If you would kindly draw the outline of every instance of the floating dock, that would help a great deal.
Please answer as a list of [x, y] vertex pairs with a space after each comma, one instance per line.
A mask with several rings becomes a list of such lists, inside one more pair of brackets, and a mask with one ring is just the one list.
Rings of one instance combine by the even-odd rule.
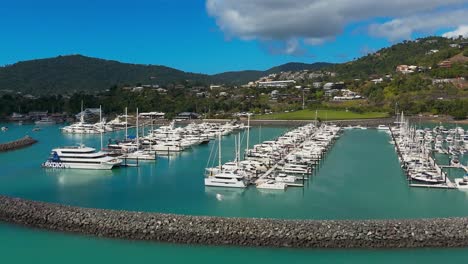
[[[324, 151], [322, 151], [320, 155], [317, 155], [315, 159], [314, 157], [314, 161], [311, 165], [310, 173], [304, 174], [298, 174], [296, 177], [296, 181], [300, 181], [303, 183], [285, 183], [289, 187], [304, 187], [304, 181], [309, 180], [309, 176], [316, 167], [320, 162], [326, 153], [330, 148], [336, 140], [334, 137], [328, 144]], [[277, 163], [269, 169], [262, 175], [256, 180], [251, 182], [253, 184], [259, 184], [269, 180], [272, 174], [278, 171], [279, 164]], [[303, 141], [298, 147], [292, 149], [284, 156], [286, 157], [295, 152], [301, 149], [307, 142], [307, 140]], [[308, 137], [313, 138], [317, 135], [317, 130], [311, 135]]]

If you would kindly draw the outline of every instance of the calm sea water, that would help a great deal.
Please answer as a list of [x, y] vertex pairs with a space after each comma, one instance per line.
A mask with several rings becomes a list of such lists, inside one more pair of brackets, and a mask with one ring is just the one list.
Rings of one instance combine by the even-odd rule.
[[[468, 216], [468, 193], [458, 191], [418, 189], [410, 189], [401, 170], [395, 153], [386, 133], [370, 130], [347, 131], [331, 150], [313, 179], [306, 183], [305, 188], [290, 188], [285, 192], [262, 192], [253, 188], [245, 190], [233, 190], [205, 188], [203, 184], [203, 172], [211, 152], [213, 143], [195, 148], [176, 157], [162, 158], [155, 162], [143, 162], [139, 168], [116, 169], [110, 172], [72, 171], [54, 171], [40, 169], [40, 163], [44, 161], [53, 147], [83, 142], [96, 147], [100, 145], [99, 136], [73, 136], [60, 134], [57, 126], [47, 127], [38, 132], [31, 132], [32, 126], [16, 126], [9, 124], [10, 130], [0, 135], [0, 142], [11, 140], [27, 134], [39, 139], [39, 143], [29, 148], [13, 152], [0, 154], [0, 193], [25, 198], [88, 207], [203, 215], [308, 219], [414, 218], [423, 217]], [[9, 263], [27, 263], [40, 260], [51, 263], [68, 262], [108, 262], [127, 263], [133, 261], [161, 261], [178, 263], [184, 261], [212, 263], [221, 261], [231, 263], [240, 261], [282, 263], [287, 261], [300, 262], [327, 262], [370, 263], [419, 262], [434, 263], [445, 260], [467, 260], [468, 249], [388, 250], [300, 250], [186, 246], [109, 240], [31, 230], [0, 224], [0, 254]], [[283, 127], [265, 127], [252, 129], [251, 144], [276, 137], [288, 129]], [[231, 160], [234, 155], [234, 135], [223, 138], [223, 161]], [[123, 131], [104, 136], [116, 138], [122, 136]]]

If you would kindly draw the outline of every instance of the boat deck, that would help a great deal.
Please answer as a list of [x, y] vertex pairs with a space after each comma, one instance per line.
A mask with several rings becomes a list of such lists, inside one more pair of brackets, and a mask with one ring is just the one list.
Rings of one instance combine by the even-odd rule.
[[457, 187], [454, 183], [450, 182], [448, 182], [444, 184], [410, 184], [411, 187], [430, 188], [443, 189], [457, 189]]

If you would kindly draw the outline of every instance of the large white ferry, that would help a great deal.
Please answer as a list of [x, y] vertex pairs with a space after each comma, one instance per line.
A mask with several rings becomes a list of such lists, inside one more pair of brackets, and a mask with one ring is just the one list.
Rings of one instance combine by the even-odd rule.
[[108, 153], [100, 151], [96, 153], [96, 149], [82, 145], [72, 147], [66, 147], [53, 149], [51, 155], [47, 161], [42, 164], [42, 167], [47, 168], [79, 169], [107, 170], [109, 170], [113, 168], [121, 165], [122, 160], [117, 158], [108, 156]]

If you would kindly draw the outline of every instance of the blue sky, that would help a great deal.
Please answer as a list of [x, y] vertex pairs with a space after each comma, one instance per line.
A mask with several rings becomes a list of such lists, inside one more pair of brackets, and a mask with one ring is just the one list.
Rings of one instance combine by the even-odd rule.
[[[390, 11], [376, 15], [363, 4], [361, 11], [335, 1], [341, 17], [330, 14], [318, 21], [310, 19], [319, 17], [313, 13], [320, 12], [320, 0], [291, 0], [289, 6], [278, 0], [142, 0], [127, 1], [53, 0], [16, 0], [3, 2], [0, 8], [0, 65], [11, 64], [17, 61], [71, 54], [77, 54], [134, 63], [164, 65], [187, 71], [209, 73], [249, 69], [264, 69], [284, 63], [294, 61], [313, 63], [318, 61], [339, 62], [347, 61], [402, 39], [431, 34], [442, 34], [468, 23], [464, 18], [438, 22], [429, 27], [423, 26], [403, 31], [397, 22], [423, 20], [425, 14], [433, 13], [441, 17], [457, 10], [466, 11], [467, 1], [429, 1], [427, 9], [407, 5], [400, 8], [415, 9], [400, 16], [399, 6], [385, 6]], [[303, 18], [299, 16], [305, 4], [312, 10]], [[336, 10], [328, 1], [326, 10]], [[318, 2], [316, 7], [310, 4]]]

